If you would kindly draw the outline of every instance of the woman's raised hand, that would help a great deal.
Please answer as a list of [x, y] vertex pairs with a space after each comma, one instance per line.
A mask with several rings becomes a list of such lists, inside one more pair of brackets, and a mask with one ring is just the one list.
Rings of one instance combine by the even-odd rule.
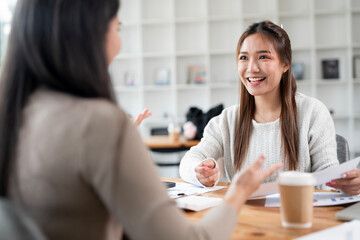
[[261, 155], [257, 160], [244, 171], [240, 173], [239, 172], [235, 175], [231, 184], [224, 199], [230, 206], [234, 207], [237, 212], [238, 212], [247, 199], [251, 194], [257, 190], [261, 183], [263, 183], [266, 178], [272, 175], [272, 174], [283, 166], [282, 164], [276, 164], [268, 168], [262, 170], [261, 168], [263, 164], [265, 157]]
[[142, 113], [141, 113], [135, 118], [134, 119], [134, 123], [137, 125], [135, 126], [139, 126], [143, 120], [147, 118], [153, 114], [146, 108], [147, 109], [144, 109]]

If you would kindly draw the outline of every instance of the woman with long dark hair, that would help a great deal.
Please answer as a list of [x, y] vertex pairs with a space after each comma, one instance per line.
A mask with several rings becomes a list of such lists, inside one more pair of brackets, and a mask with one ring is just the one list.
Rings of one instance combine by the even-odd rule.
[[[240, 38], [237, 46], [236, 59], [240, 81], [240, 103], [224, 110], [221, 115], [211, 120], [205, 129], [203, 139], [185, 155], [180, 164], [180, 174], [183, 179], [198, 185], [213, 186], [219, 179], [219, 169], [216, 159], [224, 158], [224, 168], [227, 180], [231, 180], [236, 172], [240, 171], [253, 162], [259, 154], [266, 156], [265, 167], [277, 163], [284, 163], [284, 170], [293, 170], [307, 172], [315, 172], [340, 163], [337, 159], [335, 129], [331, 116], [325, 105], [316, 99], [297, 93], [297, 86], [291, 70], [292, 54], [290, 40], [285, 30], [270, 21], [264, 21], [250, 25]], [[327, 185], [337, 187], [349, 194], [358, 194], [360, 190], [360, 171], [356, 169], [345, 174], [346, 178], [335, 181]], [[273, 181], [278, 177], [275, 173], [265, 181]]]
[[256, 190], [262, 181], [282, 165], [276, 165], [261, 171], [263, 161], [261, 157], [242, 174], [237, 174], [221, 205], [211, 210], [198, 225], [188, 223], [183, 214], [169, 197], [157, 174], [156, 167], [149, 158], [148, 150], [143, 144], [134, 124], [124, 112], [116, 106], [107, 67], [122, 47], [118, 33], [119, 21], [116, 16], [119, 6], [119, 0], [18, 0], [13, 21], [5, 64], [1, 75], [0, 116], [0, 196], [7, 198], [21, 206], [38, 224], [49, 239], [120, 239], [124, 230], [131, 239], [228, 239], [237, 221], [237, 214], [249, 195]]

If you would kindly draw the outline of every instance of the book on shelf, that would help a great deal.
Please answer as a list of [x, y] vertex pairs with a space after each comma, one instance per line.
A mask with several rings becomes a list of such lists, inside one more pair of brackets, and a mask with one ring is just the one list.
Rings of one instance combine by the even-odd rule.
[[339, 77], [339, 60], [337, 59], [326, 59], [322, 60], [322, 69], [323, 79], [338, 79]]
[[188, 76], [187, 83], [190, 84], [202, 84], [206, 82], [206, 69], [204, 66], [190, 65], [188, 67]]

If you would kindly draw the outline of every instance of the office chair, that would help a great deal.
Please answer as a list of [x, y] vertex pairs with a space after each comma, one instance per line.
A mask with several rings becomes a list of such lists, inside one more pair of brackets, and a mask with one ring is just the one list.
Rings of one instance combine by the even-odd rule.
[[0, 239], [3, 240], [46, 240], [46, 239], [34, 222], [31, 218], [26, 215], [24, 211], [23, 211], [17, 206], [4, 198], [0, 198]]
[[350, 159], [350, 155], [349, 146], [347, 141], [343, 136], [336, 134], [337, 150], [337, 156], [340, 163], [340, 164], [349, 160]]

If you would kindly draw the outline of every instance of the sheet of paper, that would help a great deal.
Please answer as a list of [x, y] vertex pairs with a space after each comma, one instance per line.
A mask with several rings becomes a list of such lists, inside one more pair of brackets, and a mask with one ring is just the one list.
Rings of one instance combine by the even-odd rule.
[[341, 225], [330, 228], [310, 234], [296, 239], [294, 240], [317, 240], [321, 239], [332, 240], [359, 240], [360, 238], [360, 221], [358, 220], [353, 220], [353, 221], [341, 224]]
[[[355, 202], [359, 202], [360, 200], [360, 195], [352, 196], [347, 195], [343, 193], [331, 192], [314, 192], [314, 199], [313, 206], [327, 206], [340, 205]], [[280, 207], [280, 193], [270, 195], [266, 196], [265, 205], [265, 207]]]
[[337, 166], [334, 166], [330, 167], [318, 172], [314, 172], [313, 175], [316, 179], [316, 185], [320, 185], [335, 179], [341, 178], [341, 175], [345, 172], [349, 171], [356, 168], [358, 165], [360, 160], [360, 156], [356, 158], [351, 160], [343, 163]]
[[275, 182], [264, 183], [260, 185], [260, 187], [248, 198], [254, 198], [262, 196], [265, 196], [270, 194], [277, 193], [279, 191], [278, 188], [278, 181], [273, 181]]
[[175, 199], [177, 206], [180, 208], [186, 209], [194, 211], [200, 211], [208, 208], [217, 206], [223, 202], [222, 198], [209, 197], [201, 196], [185, 196], [187, 197], [183, 197]]
[[314, 201], [313, 206], [327, 206], [340, 205], [349, 203], [358, 202], [360, 201], [360, 195], [352, 196], [342, 193], [338, 193], [338, 195], [334, 195], [332, 196], [325, 193], [316, 193], [318, 194], [314, 195]]
[[168, 193], [169, 197], [174, 199], [177, 198], [185, 196], [189, 196], [193, 195], [202, 194], [208, 192], [215, 191], [226, 187], [222, 186], [206, 187], [201, 187], [193, 185], [194, 184], [180, 182], [176, 182], [176, 186], [168, 189]]
[[[360, 161], [360, 157], [356, 158], [346, 162], [339, 165], [330, 167], [321, 171], [312, 173], [313, 175], [316, 179], [316, 185], [320, 185], [335, 179], [341, 178], [341, 175], [345, 172], [355, 169], [358, 165]], [[250, 197], [250, 198], [261, 197], [259, 196], [264, 196], [278, 192], [278, 183], [276, 180], [275, 182], [265, 183], [260, 186], [258, 190], [253, 193]]]

